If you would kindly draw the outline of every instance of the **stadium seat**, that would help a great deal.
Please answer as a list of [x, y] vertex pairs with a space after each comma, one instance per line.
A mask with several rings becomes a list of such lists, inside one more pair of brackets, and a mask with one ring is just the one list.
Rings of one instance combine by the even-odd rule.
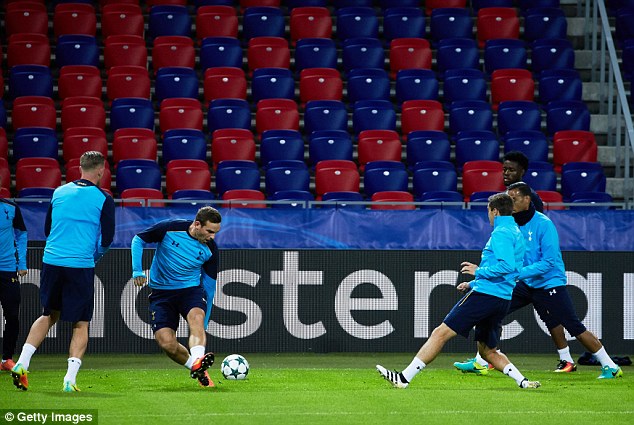
[[505, 101], [499, 104], [497, 119], [498, 134], [502, 136], [510, 131], [525, 130], [541, 131], [541, 111], [537, 103], [530, 101], [518, 100], [520, 101]]
[[[408, 174], [403, 163], [399, 162], [393, 162], [394, 166], [379, 166], [375, 168], [366, 168], [363, 174], [364, 190], [365, 196], [371, 199], [375, 192], [392, 191], [398, 191], [407, 192], [408, 188]], [[379, 161], [384, 164], [393, 161]]]
[[207, 145], [204, 134], [201, 130], [193, 129], [174, 129], [165, 131], [162, 135], [162, 158], [165, 165], [169, 164], [170, 161], [180, 159], [189, 159], [206, 160], [207, 152]]
[[480, 69], [479, 63], [480, 55], [476, 41], [470, 38], [446, 38], [439, 41], [436, 53], [436, 60], [437, 70], [441, 78], [446, 70], [460, 69]]
[[120, 193], [120, 197], [125, 201], [120, 206], [127, 207], [144, 207], [148, 206], [155, 207], [164, 207], [165, 203], [160, 201], [164, 199], [162, 192], [160, 190], [149, 188], [132, 188], [124, 190]]
[[77, 96], [75, 97], [67, 97], [62, 101], [61, 110], [61, 122], [62, 130], [65, 131], [69, 128], [74, 127], [95, 127], [104, 129], [106, 117], [104, 105], [101, 99], [83, 96]]
[[174, 205], [181, 206], [186, 205], [190, 205], [198, 208], [207, 201], [211, 201], [215, 199], [215, 194], [208, 190], [181, 190], [175, 191], [172, 195], [172, 200], [187, 201], [193, 201], [191, 202], [185, 202], [171, 203]]
[[304, 141], [300, 132], [293, 130], [268, 130], [262, 133], [260, 141], [260, 162], [264, 167], [268, 168], [268, 164], [272, 161], [283, 160], [287, 160], [304, 161]]
[[463, 196], [456, 191], [429, 191], [422, 194], [419, 200], [424, 203], [421, 207], [426, 209], [430, 208], [453, 209], [461, 209], [464, 204]]
[[342, 208], [349, 209], [365, 209], [365, 205], [363, 197], [360, 192], [348, 191], [334, 191], [330, 192], [324, 193], [322, 197], [317, 199], [322, 201], [321, 208], [334, 208], [338, 209]]
[[256, 117], [256, 130], [258, 134], [262, 134], [266, 130], [284, 129], [295, 130], [299, 130], [299, 116], [298, 105], [294, 100], [288, 99], [281, 99], [263, 99], [257, 102]]
[[434, 72], [428, 69], [404, 69], [397, 72], [395, 82], [395, 94], [397, 103], [401, 105], [404, 101], [411, 100], [438, 100], [439, 84]]
[[306, 103], [304, 113], [304, 132], [308, 135], [315, 131], [324, 130], [341, 130], [346, 131], [348, 127], [348, 114], [346, 106], [343, 102], [335, 100], [314, 100]]
[[435, 100], [409, 100], [402, 103], [401, 122], [401, 131], [402, 135], [407, 136], [411, 131], [428, 130], [444, 131], [444, 113], [441, 103]]
[[502, 174], [502, 163], [495, 161], [472, 161], [464, 163], [462, 172], [463, 182], [463, 192], [464, 200], [468, 201], [472, 192], [485, 191], [489, 191], [500, 192], [505, 190]]
[[547, 133], [552, 136], [558, 131], [563, 130], [577, 130], [590, 131], [590, 114], [587, 105], [582, 101], [553, 101], [545, 106], [546, 114], [546, 121]]
[[216, 129], [212, 134], [211, 149], [211, 155], [214, 167], [215, 169], [220, 162], [230, 160], [244, 160], [254, 162], [255, 158], [256, 147], [253, 135], [249, 129], [232, 128]]
[[94, 7], [90, 4], [82, 3], [59, 3], [55, 5], [53, 17], [53, 28], [55, 37], [70, 34], [80, 34], [92, 36], [96, 36], [96, 15]]
[[491, 74], [491, 101], [493, 110], [496, 110], [501, 102], [510, 101], [534, 101], [534, 81], [530, 71], [523, 69], [498, 69]]
[[415, 198], [421, 200], [423, 199], [426, 193], [440, 191], [457, 191], [457, 173], [453, 164], [447, 161], [420, 161], [415, 166], [413, 174], [413, 185]]
[[61, 171], [57, 159], [45, 157], [41, 158], [33, 157], [21, 159], [16, 165], [15, 180], [15, 188], [18, 193], [23, 189], [33, 187], [40, 187], [56, 188], [61, 185]]
[[259, 68], [254, 70], [251, 82], [251, 93], [253, 102], [256, 103], [263, 99], [294, 99], [295, 87], [295, 82], [292, 74], [290, 70], [286, 68]]
[[413, 7], [391, 7], [384, 10], [383, 17], [383, 38], [386, 42], [390, 42], [395, 39], [406, 38], [425, 38], [425, 17], [421, 8], [417, 6]]
[[149, 188], [161, 190], [161, 171], [158, 165], [155, 161], [144, 159], [127, 159], [119, 162], [116, 173], [116, 188], [119, 195], [125, 190], [131, 188]]
[[407, 134], [406, 149], [408, 167], [412, 170], [419, 161], [450, 161], [451, 145], [447, 134], [441, 131], [431, 130], [421, 130], [419, 131], [413, 131]]
[[351, 105], [360, 100], [390, 100], [390, 80], [388, 74], [385, 70], [376, 68], [356, 68], [349, 71], [347, 78], [347, 95], [348, 101]]
[[286, 161], [274, 161], [269, 164], [265, 172], [265, 185], [267, 194], [270, 197], [279, 191], [288, 190], [294, 190], [309, 191], [310, 175], [308, 169], [303, 161], [284, 160]]
[[14, 134], [12, 146], [13, 146], [13, 160], [16, 162], [23, 158], [32, 157], [45, 157], [57, 160], [58, 156], [58, 145], [59, 145], [55, 131], [51, 128], [39, 127], [24, 127], [16, 130]]
[[161, 36], [154, 39], [152, 51], [152, 68], [155, 75], [159, 69], [166, 67], [179, 67], [194, 68], [195, 64], [196, 54], [192, 38], [181, 36]]
[[[396, 114], [392, 102], [387, 100], [359, 100], [353, 104], [352, 120], [354, 133], [358, 134], [362, 131], [375, 129], [392, 130], [396, 130]], [[409, 101], [412, 102], [421, 102], [419, 101]]]
[[208, 37], [203, 39], [201, 45], [199, 53], [200, 67], [204, 73], [208, 68], [219, 67], [227, 67], [242, 68], [243, 56], [242, 48], [238, 39], [231, 37]]
[[353, 146], [350, 134], [346, 131], [340, 130], [318, 130], [309, 134], [309, 157], [312, 164], [314, 165], [323, 160], [345, 160], [352, 161]]
[[[255, 168], [247, 165], [235, 165], [218, 167], [215, 180], [216, 190], [221, 197], [226, 191], [236, 189], [247, 189], [259, 191], [260, 189], [260, 173], [256, 164]], [[249, 161], [240, 161], [244, 163]]]
[[185, 98], [198, 99], [198, 88], [199, 82], [195, 69], [184, 67], [164, 67], [157, 71], [154, 83], [155, 89], [155, 97], [157, 102], [161, 102], [166, 99], [171, 98]]
[[364, 130], [359, 133], [357, 146], [358, 152], [358, 161], [362, 172], [367, 162], [383, 160], [401, 162], [402, 146], [398, 132], [391, 130]]
[[432, 59], [432, 53], [428, 40], [421, 38], [398, 38], [392, 40], [390, 44], [389, 54], [390, 72], [391, 77], [394, 78], [398, 71], [405, 69], [431, 69]]
[[477, 192], [473, 192], [470, 196], [468, 201], [469, 203], [469, 208], [472, 210], [487, 210], [488, 201], [489, 197], [498, 193], [497, 191], [479, 191]]
[[47, 187], [31, 187], [29, 188], [25, 188], [19, 191], [18, 198], [23, 198], [44, 199], [51, 199], [53, 195], [55, 189]]
[[[520, 11], [524, 14], [529, 9], [535, 7], [560, 7], [560, 0], [519, 0], [519, 5]], [[614, 0], [609, 0], [608, 3], [609, 3]]]
[[431, 13], [430, 21], [430, 34], [433, 44], [437, 44], [442, 40], [448, 38], [473, 38], [473, 21], [468, 8], [460, 8], [448, 6], [434, 9]]
[[10, 197], [11, 177], [11, 172], [6, 157], [0, 157], [0, 191], [4, 191], [0, 196], [0, 197], [5, 198]]
[[341, 7], [336, 10], [336, 36], [342, 42], [350, 38], [362, 37], [367, 38], [378, 38], [379, 20], [374, 10], [370, 7]]
[[464, 100], [462, 101], [455, 101], [450, 105], [449, 116], [449, 128], [451, 133], [455, 134], [461, 131], [470, 130], [479, 130], [492, 131], [493, 115], [490, 104], [484, 101], [474, 100]]
[[[65, 165], [65, 179], [66, 183], [72, 182], [81, 178], [81, 170], [79, 164], [79, 158], [75, 158], [70, 160]], [[108, 162], [106, 161], [106, 166], [102, 177], [99, 185], [101, 189], [107, 191], [111, 196], [112, 194], [111, 190], [112, 178], [111, 173]]]
[[603, 168], [600, 163], [586, 162], [570, 162], [562, 166], [561, 181], [561, 191], [564, 201], [568, 202], [576, 192], [605, 192], [606, 184], [606, 177], [604, 173]]
[[107, 70], [114, 66], [124, 65], [139, 66], [147, 69], [147, 50], [144, 39], [137, 35], [113, 35], [105, 39], [104, 44], [104, 65]]
[[53, 79], [49, 67], [41, 65], [16, 65], [10, 69], [9, 78], [9, 94], [11, 98], [15, 98], [25, 96], [34, 96], [53, 97]]
[[323, 195], [330, 192], [359, 192], [360, 178], [356, 165], [352, 161], [330, 160], [317, 162], [315, 170], [315, 183], [316, 199], [321, 200]]
[[140, 159], [149, 160], [155, 162], [157, 159], [157, 142], [153, 131], [145, 128], [123, 128], [115, 131], [112, 145], [112, 149], [114, 165], [117, 167], [121, 160]]
[[58, 97], [62, 100], [68, 97], [79, 96], [85, 96], [101, 98], [102, 92], [102, 81], [100, 72], [98, 68], [93, 66], [79, 65], [69, 65], [61, 68], [58, 80]]
[[196, 13], [196, 36], [199, 41], [207, 37], [230, 37], [237, 38], [239, 25], [235, 7], [225, 5], [217, 4], [215, 5], [206, 5], [198, 7]]
[[316, 7], [307, 6], [294, 8], [290, 12], [290, 18], [289, 23], [291, 44], [294, 45], [300, 40], [308, 38], [323, 38], [330, 39], [332, 36], [332, 29], [333, 25], [330, 11], [325, 7]]
[[370, 208], [374, 210], [413, 210], [417, 208], [412, 204], [399, 204], [403, 202], [414, 202], [413, 194], [405, 191], [380, 191], [374, 193], [371, 198], [372, 202]]
[[197, 99], [187, 98], [167, 98], [162, 101], [160, 105], [159, 118], [159, 125], [161, 132], [176, 128], [190, 128], [202, 130], [203, 120], [203, 114], [201, 104]]
[[492, 39], [498, 39], [502, 38], [515, 39], [519, 39], [519, 19], [514, 8], [510, 7], [488, 7], [477, 10], [476, 29], [476, 35], [478, 42], [480, 48], [484, 48], [486, 41]]
[[279, 37], [256, 37], [249, 40], [247, 51], [248, 68], [251, 73], [255, 70], [261, 68], [290, 68], [290, 50], [286, 39]]
[[110, 131], [115, 131], [122, 128], [141, 128], [154, 129], [154, 109], [150, 100], [142, 98], [119, 98], [112, 101], [110, 109]]
[[597, 162], [598, 149], [594, 133], [589, 131], [577, 130], [560, 130], [553, 135], [553, 163], [556, 171], [561, 172], [562, 166], [569, 162]]
[[501, 69], [527, 69], [527, 52], [524, 41], [517, 39], [491, 39], [486, 42], [484, 49], [484, 65], [486, 73], [490, 75], [495, 71]]
[[511, 151], [520, 151], [526, 155], [530, 162], [537, 161], [547, 161], [548, 159], [549, 144], [545, 134], [541, 131], [529, 130], [514, 130], [507, 132], [503, 135], [501, 137], [504, 142], [504, 152], [507, 153]]
[[[196, 189], [199, 190], [208, 190], [211, 186], [211, 174], [207, 165], [204, 161], [200, 161], [204, 164], [204, 168], [200, 167], [182, 166], [168, 166], [166, 173], [166, 188], [168, 196], [170, 200], [175, 191], [182, 190]], [[176, 161], [173, 161], [169, 164], [173, 164]]]
[[[2, 127], [0, 127], [0, 162], [4, 159], [8, 159], [8, 141], [6, 133], [6, 130]], [[1, 162], [0, 164], [0, 168], [2, 166]]]
[[278, 191], [268, 198], [273, 201], [289, 201], [285, 202], [276, 203], [272, 204], [272, 208], [306, 208], [309, 201], [314, 201], [314, 196], [309, 191], [297, 190], [281, 190], [283, 191]]
[[427, 16], [432, 15], [435, 9], [442, 8], [459, 8], [463, 9], [467, 7], [467, 0], [425, 0], [425, 11]]
[[205, 102], [209, 102], [216, 99], [227, 98], [246, 99], [247, 93], [247, 83], [245, 74], [243, 70], [239, 68], [227, 67], [216, 67], [205, 70], [203, 85]]
[[532, 43], [531, 54], [531, 68], [533, 73], [538, 76], [542, 71], [552, 69], [574, 69], [574, 60], [575, 56], [573, 47], [570, 41], [566, 39], [537, 39]]
[[93, 35], [73, 34], [59, 36], [55, 51], [55, 62], [58, 68], [70, 65], [85, 65], [99, 67], [99, 47], [96, 39]]
[[460, 131], [455, 137], [455, 162], [458, 169], [461, 170], [465, 162], [482, 160], [495, 161], [499, 161], [499, 143], [494, 133], [490, 131], [473, 130], [471, 131]]
[[9, 37], [7, 49], [7, 64], [9, 69], [17, 65], [35, 65], [50, 66], [50, 60], [51, 52], [48, 38], [45, 34], [31, 33], [16, 33]]
[[[582, 82], [578, 71], [571, 69], [554, 69], [542, 71], [539, 77], [539, 100], [544, 106], [552, 101], [561, 100], [582, 100]], [[623, 58], [625, 63], [625, 55]]]
[[64, 132], [62, 150], [63, 148], [63, 158], [65, 163], [74, 158], [79, 158], [84, 153], [88, 151], [96, 151], [101, 152], [104, 157], [108, 158], [108, 144], [104, 129], [91, 127], [74, 127], [68, 129]]
[[107, 96], [110, 101], [120, 98], [141, 98], [150, 99], [151, 87], [150, 77], [145, 67], [120, 65], [121, 66], [114, 66], [109, 69], [106, 85], [106, 90]]
[[215, 99], [210, 102], [208, 110], [208, 117], [207, 121], [208, 129], [211, 132], [221, 128], [238, 128], [251, 130], [251, 114], [250, 107], [246, 100], [240, 99]]
[[25, 1], [16, 1], [12, 2], [6, 2], [6, 9], [4, 19], [4, 32], [8, 38], [15, 34], [26, 33], [34, 33], [44, 35], [48, 35], [48, 12], [45, 4], [37, 2]]
[[526, 171], [522, 179], [526, 183], [535, 191], [541, 190], [552, 191], [556, 191], [557, 176], [551, 164], [547, 162], [539, 162], [536, 161], [529, 163], [529, 167]]
[[484, 8], [497, 7], [515, 7], [515, 0], [471, 0], [471, 6], [473, 11], [477, 13], [480, 9]]
[[148, 32], [151, 39], [161, 36], [178, 36], [191, 37], [191, 26], [192, 24], [190, 14], [185, 6], [175, 5], [156, 5], [150, 8], [148, 19]]
[[563, 10], [559, 7], [532, 7], [524, 12], [524, 26], [523, 39], [529, 43], [542, 38], [552, 38], [565, 39], [567, 36], [567, 19]]
[[56, 129], [56, 113], [54, 101], [51, 98], [42, 96], [23, 96], [15, 99], [13, 103], [12, 118], [12, 126], [14, 130], [24, 127], [44, 127]]
[[571, 205], [570, 208], [578, 209], [603, 210], [611, 209], [612, 205], [606, 205], [613, 203], [613, 199], [610, 194], [603, 192], [574, 192], [571, 196], [570, 202], [573, 204], [587, 204], [585, 205]]
[[285, 18], [280, 8], [263, 6], [264, 7], [249, 7], [244, 11], [242, 19], [242, 38], [247, 41], [256, 37], [284, 37], [285, 33]]
[[294, 60], [294, 68], [296, 73], [301, 73], [304, 69], [317, 68], [337, 68], [337, 47], [333, 39], [327, 38], [305, 38], [298, 40], [295, 47]]
[[308, 102], [314, 100], [328, 100], [341, 101], [343, 93], [343, 83], [338, 70], [330, 68], [310, 68], [301, 70], [299, 85], [300, 101], [303, 106]]
[[223, 208], [266, 208], [266, 203], [256, 201], [263, 201], [267, 198], [261, 191], [253, 189], [232, 189], [225, 191], [222, 195], [222, 199], [230, 202], [222, 204]]
[[382, 41], [376, 38], [358, 37], [345, 39], [342, 43], [342, 60], [343, 70], [347, 73], [356, 68], [374, 68], [383, 69], [385, 64], [385, 53]]
[[565, 210], [566, 207], [562, 205], [552, 205], [557, 204], [563, 203], [563, 197], [559, 192], [553, 191], [535, 190], [542, 200], [544, 205], [544, 210]]
[[486, 101], [487, 83], [484, 73], [477, 69], [471, 69], [458, 68], [446, 70], [444, 74], [443, 97], [444, 103], [449, 106], [455, 101], [471, 100]]
[[101, 32], [104, 40], [113, 35], [133, 35], [143, 37], [144, 33], [144, 18], [139, 4], [130, 4], [110, 3], [103, 6], [101, 10]]

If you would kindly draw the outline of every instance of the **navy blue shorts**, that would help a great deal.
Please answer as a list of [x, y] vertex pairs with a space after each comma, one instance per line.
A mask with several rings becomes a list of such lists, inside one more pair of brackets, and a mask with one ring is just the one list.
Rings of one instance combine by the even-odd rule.
[[204, 290], [202, 286], [170, 290], [153, 289], [149, 297], [149, 307], [151, 315], [151, 324], [153, 332], [166, 327], [177, 331], [180, 317], [186, 318], [191, 309], [196, 308], [201, 308], [205, 313], [207, 306]]
[[12, 317], [18, 319], [21, 300], [20, 283], [16, 272], [0, 272], [0, 303], [5, 317]]
[[90, 321], [93, 315], [94, 303], [94, 268], [76, 268], [56, 266], [43, 263], [40, 282], [40, 298], [43, 309], [43, 315], [49, 316], [53, 310], [61, 312], [60, 319], [74, 323], [81, 321]]
[[484, 343], [488, 348], [493, 348], [497, 347], [500, 336], [502, 321], [507, 314], [510, 303], [510, 301], [497, 297], [481, 293], [470, 291], [457, 303], [447, 315], [443, 321], [452, 330], [463, 337], [468, 338], [470, 330], [475, 326], [475, 340]]
[[587, 329], [579, 319], [577, 315], [571, 299], [565, 285], [549, 289], [544, 289], [532, 288], [520, 281], [516, 285], [509, 310], [509, 314], [523, 307], [532, 303], [539, 316], [549, 330], [561, 325], [573, 336], [577, 336], [587, 330]]

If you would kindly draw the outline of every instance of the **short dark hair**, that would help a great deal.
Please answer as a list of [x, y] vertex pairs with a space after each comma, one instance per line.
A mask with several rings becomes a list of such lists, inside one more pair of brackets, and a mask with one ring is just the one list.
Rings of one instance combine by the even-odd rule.
[[210, 206], [206, 206], [199, 209], [196, 215], [195, 220], [199, 222], [203, 225], [207, 222], [214, 223], [221, 223], [221, 215], [218, 210]]
[[80, 160], [80, 166], [82, 170], [87, 171], [91, 171], [99, 167], [104, 166], [105, 158], [101, 152], [95, 151], [88, 151], [81, 155]]
[[513, 201], [511, 197], [506, 193], [503, 192], [492, 195], [488, 198], [489, 206], [488, 204], [490, 210], [497, 209], [501, 216], [510, 216], [513, 211]]
[[527, 183], [523, 182], [517, 182], [512, 184], [507, 187], [507, 192], [510, 190], [516, 190], [523, 196], [529, 196], [529, 198], [532, 194], [532, 191], [530, 187]]
[[503, 156], [503, 161], [509, 161], [514, 162], [521, 166], [523, 170], [527, 170], [529, 166], [529, 160], [527, 156], [523, 153], [519, 151], [511, 151], [507, 153]]

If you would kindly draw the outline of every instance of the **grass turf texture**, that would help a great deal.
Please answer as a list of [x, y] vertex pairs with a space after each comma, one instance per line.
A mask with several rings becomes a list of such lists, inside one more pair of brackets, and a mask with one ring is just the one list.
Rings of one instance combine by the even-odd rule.
[[598, 423], [602, 425], [634, 423], [634, 369], [625, 366], [623, 379], [597, 380], [600, 371], [598, 367], [579, 366], [577, 373], [553, 374], [557, 359], [551, 355], [509, 355], [515, 364], [530, 379], [541, 381], [542, 387], [535, 390], [520, 390], [511, 379], [493, 370], [487, 377], [461, 373], [453, 368], [452, 363], [467, 358], [465, 354], [442, 354], [405, 389], [394, 389], [373, 369], [376, 363], [401, 370], [410, 361], [412, 354], [373, 353], [321, 354], [244, 354], [252, 367], [246, 381], [225, 381], [219, 371], [219, 363], [227, 353], [219, 353], [210, 372], [216, 388], [202, 388], [188, 376], [188, 372], [162, 355], [87, 355], [78, 377], [79, 393], [62, 393], [62, 381], [66, 368], [66, 357], [57, 355], [37, 355], [32, 359], [29, 391], [19, 391], [12, 385], [10, 372], [0, 373], [0, 409], [97, 409], [99, 424], [164, 424], [214, 422], [223, 424], [296, 423], [342, 424], [409, 423], [442, 424], [505, 423], [574, 424]]

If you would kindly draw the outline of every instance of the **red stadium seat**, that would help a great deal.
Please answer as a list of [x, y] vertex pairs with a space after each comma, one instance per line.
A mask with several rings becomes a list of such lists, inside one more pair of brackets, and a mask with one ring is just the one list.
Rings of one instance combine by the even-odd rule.
[[492, 39], [499, 39], [503, 38], [512, 39], [519, 39], [519, 19], [514, 8], [506, 7], [486, 7], [478, 10], [477, 21], [476, 19], [477, 37], [478, 43], [480, 48], [484, 48], [486, 41]]
[[222, 161], [229, 160], [242, 160], [255, 161], [256, 146], [254, 141], [254, 137], [250, 130], [243, 129], [217, 129], [212, 133], [211, 153], [214, 169], [216, 169], [218, 164]]
[[105, 120], [106, 116], [103, 102], [98, 98], [82, 96], [64, 98], [62, 102], [61, 113], [61, 118], [62, 130], [65, 131], [69, 128], [76, 127], [95, 127], [105, 129]]
[[425, 39], [421, 38], [399, 38], [391, 40], [389, 53], [390, 65], [390, 76], [395, 79], [397, 72], [403, 69], [431, 69], [432, 59], [432, 54], [429, 42]]
[[178, 190], [186, 190], [190, 189], [205, 190], [209, 190], [211, 186], [211, 174], [207, 165], [203, 168], [196, 166], [178, 166], [171, 164], [180, 160], [174, 160], [176, 161], [171, 161], [166, 173], [166, 185], [168, 197], [171, 199], [173, 193]]
[[414, 202], [414, 198], [412, 194], [408, 192], [398, 191], [380, 191], [373, 194], [371, 198], [373, 204], [371, 204], [371, 209], [376, 210], [414, 210], [416, 207], [412, 204], [409, 205], [405, 204], [390, 204], [390, 202]]
[[397, 132], [392, 130], [364, 130], [359, 133], [358, 138], [358, 159], [361, 171], [363, 171], [367, 163], [373, 161], [394, 161], [401, 162], [402, 150], [402, 144], [399, 136]]
[[221, 199], [229, 201], [229, 202], [221, 204], [223, 208], [266, 208], [266, 204], [253, 201], [261, 201], [265, 200], [265, 194], [258, 190], [248, 189], [232, 189], [224, 192]]
[[68, 34], [80, 34], [89, 35], [94, 37], [96, 34], [96, 14], [93, 6], [86, 3], [59, 3], [55, 6], [53, 18], [53, 26], [55, 37]]
[[0, 160], [3, 159], [8, 159], [8, 141], [6, 133], [6, 131], [4, 128], [0, 127]]
[[198, 7], [196, 17], [196, 36], [199, 41], [207, 37], [230, 37], [237, 38], [238, 34], [238, 20], [235, 7], [223, 5], [206, 5]]
[[168, 98], [161, 101], [159, 116], [159, 125], [162, 132], [170, 129], [181, 128], [192, 128], [202, 130], [203, 118], [203, 114], [200, 102], [196, 99], [186, 98]]
[[444, 113], [441, 103], [435, 100], [409, 100], [402, 103], [401, 126], [401, 133], [404, 137], [412, 131], [425, 130], [429, 130], [444, 131]]
[[54, 101], [50, 98], [41, 96], [23, 96], [15, 99], [13, 103], [12, 120], [12, 125], [14, 130], [24, 127], [44, 127], [54, 129], [56, 128], [56, 113]]
[[290, 16], [290, 32], [292, 46], [299, 40], [305, 38], [332, 38], [332, 32], [333, 22], [329, 10], [325, 7], [297, 7], [292, 9]]
[[154, 39], [154, 43], [152, 51], [152, 66], [154, 73], [164, 67], [181, 67], [194, 68], [196, 55], [192, 38], [181, 36], [159, 36]]
[[0, 157], [0, 190], [6, 191], [1, 197], [5, 198], [9, 196], [9, 190], [11, 186], [11, 172], [8, 163], [7, 159], [3, 157]]
[[[81, 170], [79, 164], [79, 158], [74, 158], [69, 161], [65, 166], [66, 171], [65, 178], [66, 183], [68, 183], [80, 179], [81, 175]], [[106, 161], [106, 166], [102, 178], [100, 182], [100, 188], [108, 192], [112, 196], [111, 188], [112, 180], [111, 172], [109, 167], [109, 163]]]
[[121, 198], [126, 201], [122, 202], [121, 206], [126, 207], [142, 207], [146, 206], [157, 207], [165, 207], [165, 202], [153, 202], [155, 201], [159, 201], [164, 199], [161, 191], [156, 189], [148, 188], [130, 188], [122, 191], [120, 195]]
[[598, 149], [594, 133], [589, 131], [577, 130], [560, 130], [555, 133], [553, 137], [553, 162], [555, 171], [561, 173], [562, 166], [569, 162], [597, 162]]
[[145, 159], [157, 161], [157, 142], [155, 134], [152, 130], [144, 128], [122, 128], [115, 131], [112, 145], [113, 155], [113, 160], [116, 168], [119, 161], [127, 159]]
[[330, 68], [307, 68], [300, 71], [300, 80], [299, 87], [301, 104], [304, 104], [309, 101], [316, 100], [334, 100], [341, 101], [343, 92], [343, 84], [341, 76], [338, 70]]
[[295, 101], [288, 99], [262, 99], [257, 103], [256, 118], [256, 130], [259, 135], [266, 130], [279, 129], [299, 130], [299, 116], [298, 107]]
[[50, 59], [51, 53], [48, 36], [37, 33], [16, 33], [9, 37], [7, 52], [7, 63], [9, 68], [18, 65], [37, 65], [50, 66]]
[[110, 68], [108, 72], [107, 85], [107, 96], [110, 101], [120, 98], [128, 98], [132, 97], [149, 99], [151, 91], [151, 84], [148, 72], [145, 67], [135, 66], [121, 65]]
[[320, 200], [325, 193], [332, 192], [359, 192], [360, 182], [360, 176], [356, 166], [352, 161], [338, 160], [327, 160], [318, 162], [315, 169], [315, 181], [316, 199]]
[[144, 18], [140, 6], [137, 4], [111, 3], [103, 6], [101, 13], [101, 30], [104, 41], [111, 35], [134, 35], [143, 37], [144, 33]]
[[249, 40], [247, 52], [248, 67], [250, 72], [259, 68], [290, 68], [290, 50], [286, 39], [278, 37], [254, 37]]
[[147, 50], [144, 39], [137, 35], [113, 35], [105, 39], [104, 46], [104, 63], [107, 70], [114, 66], [125, 65], [147, 67]]
[[88, 151], [100, 151], [107, 159], [108, 155], [108, 144], [105, 132], [102, 128], [86, 127], [74, 127], [66, 130], [63, 137], [63, 158], [65, 163], [74, 158], [79, 158], [84, 153]]
[[491, 101], [493, 110], [497, 110], [500, 103], [506, 101], [534, 101], [534, 81], [531, 72], [525, 69], [498, 69], [491, 74]]
[[247, 83], [245, 74], [243, 70], [239, 68], [229, 67], [214, 67], [209, 68], [205, 71], [203, 83], [205, 102], [209, 102], [215, 99], [226, 98], [247, 99]]
[[39, 2], [29, 1], [19, 1], [15, 2], [11, 2], [6, 5], [6, 13], [4, 19], [6, 35], [9, 37], [15, 34], [22, 33], [35, 33], [44, 35], [48, 35], [48, 13], [45, 4]]
[[430, 16], [433, 10], [437, 8], [465, 8], [466, 6], [467, 0], [425, 0], [425, 9], [426, 15]]
[[551, 205], [557, 203], [563, 203], [563, 198], [560, 193], [555, 191], [551, 191], [537, 190], [536, 192], [541, 199], [544, 205], [544, 210], [564, 210], [566, 206], [560, 205]]
[[62, 100], [68, 97], [81, 96], [86, 96], [90, 97], [101, 98], [102, 94], [102, 80], [100, 70], [94, 66], [82, 65], [67, 65], [60, 68], [60, 76], [58, 80], [58, 97]]
[[61, 185], [61, 172], [58, 161], [52, 158], [42, 158], [32, 157], [30, 158], [24, 158], [18, 161], [16, 168], [16, 191], [18, 192], [24, 188], [37, 187], [44, 187], [55, 188]]
[[463, 167], [463, 195], [465, 201], [469, 201], [472, 193], [477, 192], [490, 191], [501, 192], [505, 190], [502, 174], [502, 163], [495, 161], [467, 161]]

